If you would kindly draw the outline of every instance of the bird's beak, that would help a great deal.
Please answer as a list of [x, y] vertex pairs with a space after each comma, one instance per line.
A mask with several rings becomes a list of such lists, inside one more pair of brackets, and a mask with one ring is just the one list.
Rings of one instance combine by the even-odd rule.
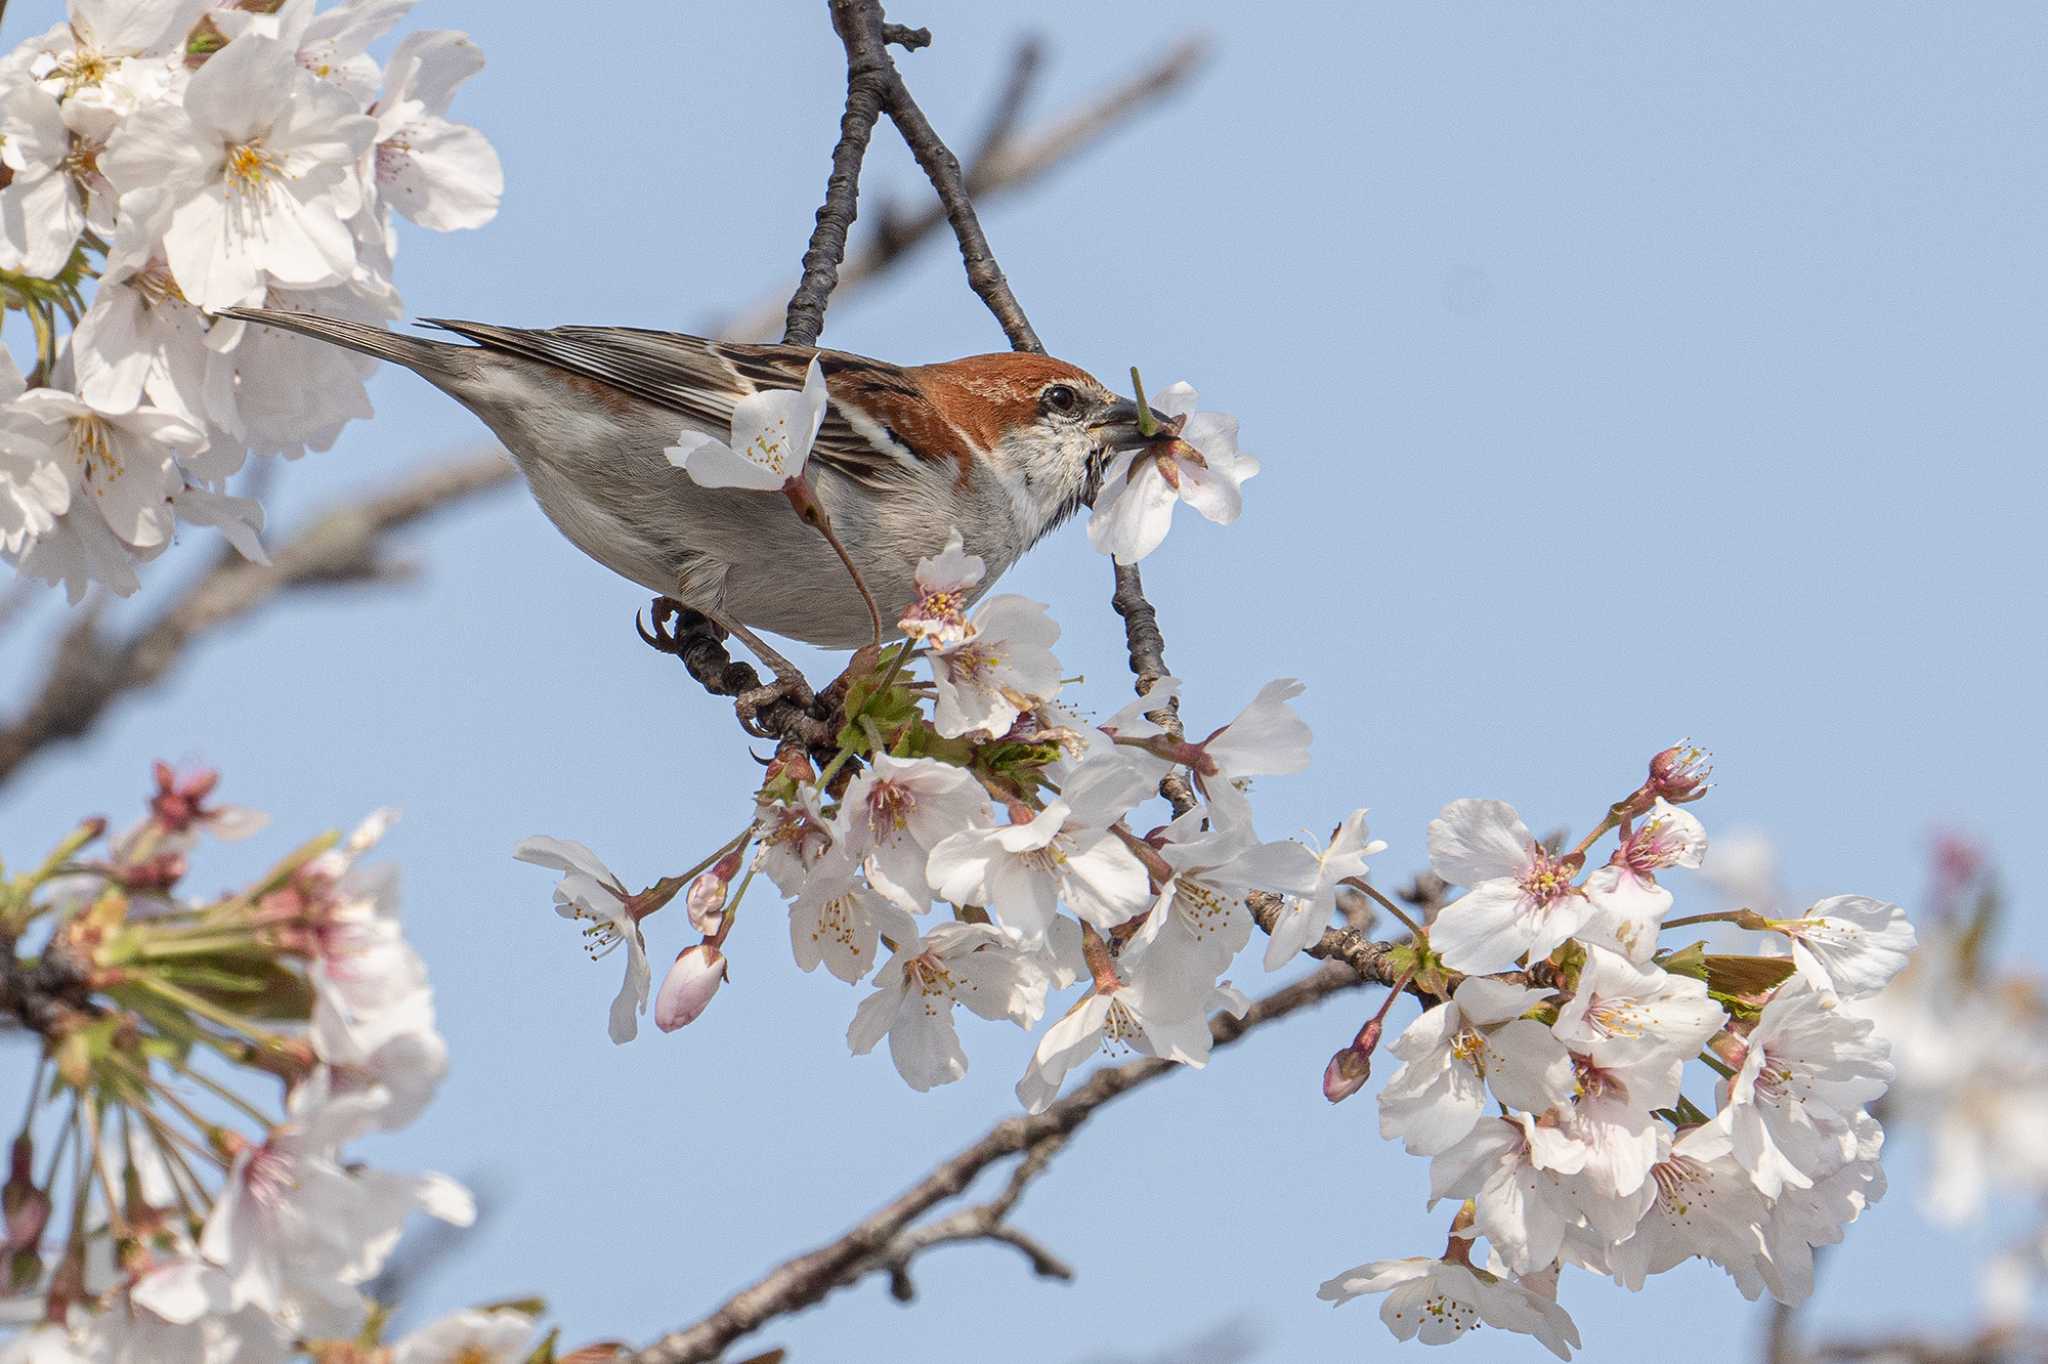
[[1125, 449], [1177, 435], [1185, 421], [1181, 418], [1171, 418], [1155, 409], [1150, 411], [1153, 429], [1149, 436], [1141, 425], [1138, 404], [1131, 399], [1119, 398], [1090, 423], [1090, 431], [1095, 434], [1103, 450]]

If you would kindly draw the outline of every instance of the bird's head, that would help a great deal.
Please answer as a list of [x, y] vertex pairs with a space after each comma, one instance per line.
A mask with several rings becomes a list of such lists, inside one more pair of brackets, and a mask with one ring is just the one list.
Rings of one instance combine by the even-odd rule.
[[968, 357], [911, 371], [931, 405], [970, 441], [1009, 494], [1030, 540], [1052, 530], [1094, 495], [1112, 454], [1176, 432], [1180, 423], [1154, 412], [1157, 435], [1148, 438], [1142, 431], [1136, 402], [1116, 394], [1084, 370], [1055, 358], [1027, 353], [1001, 353]]

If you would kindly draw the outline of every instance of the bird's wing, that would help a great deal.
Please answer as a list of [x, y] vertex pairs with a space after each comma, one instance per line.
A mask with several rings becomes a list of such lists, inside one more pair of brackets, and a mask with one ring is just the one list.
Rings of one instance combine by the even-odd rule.
[[[681, 415], [691, 424], [719, 436], [729, 431], [736, 402], [757, 392], [802, 388], [808, 363], [815, 357], [835, 399], [845, 395], [919, 399], [919, 393], [895, 366], [842, 352], [797, 346], [721, 342], [684, 334], [634, 328], [571, 326], [549, 329], [523, 329], [444, 319], [422, 319], [425, 323], [457, 334], [485, 347], [516, 354], [609, 384]], [[865, 435], [836, 400], [828, 408], [810, 457], [870, 486], [884, 486], [907, 475], [908, 447], [871, 421]]]

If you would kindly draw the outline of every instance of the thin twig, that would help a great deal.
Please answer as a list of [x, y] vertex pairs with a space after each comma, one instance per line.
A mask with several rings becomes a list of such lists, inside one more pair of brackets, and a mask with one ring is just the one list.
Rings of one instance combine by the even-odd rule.
[[[777, 1318], [812, 1306], [838, 1287], [886, 1266], [888, 1251], [918, 1218], [935, 1206], [957, 1196], [986, 1168], [1056, 1137], [1067, 1138], [1105, 1104], [1178, 1068], [1175, 1063], [1149, 1058], [1099, 1070], [1073, 1092], [1039, 1114], [1013, 1116], [998, 1123], [977, 1140], [935, 1167], [912, 1187], [829, 1244], [789, 1260], [735, 1295], [702, 1320], [671, 1332], [633, 1356], [634, 1364], [696, 1364], [717, 1359], [729, 1344]], [[1241, 1020], [1222, 1013], [1210, 1021], [1213, 1046], [1225, 1048], [1247, 1033], [1362, 983], [1353, 971], [1332, 964], [1255, 1002]]]
[[[1111, 605], [1124, 622], [1129, 661], [1137, 693], [1142, 696], [1155, 682], [1169, 675], [1164, 657], [1164, 639], [1157, 620], [1157, 610], [1144, 595], [1140, 571], [1136, 564], [1113, 563], [1115, 586]], [[1178, 818], [1196, 807], [1196, 798], [1182, 770], [1174, 767], [1163, 776], [1158, 787]], [[1185, 737], [1176, 700], [1146, 715], [1176, 741]]]

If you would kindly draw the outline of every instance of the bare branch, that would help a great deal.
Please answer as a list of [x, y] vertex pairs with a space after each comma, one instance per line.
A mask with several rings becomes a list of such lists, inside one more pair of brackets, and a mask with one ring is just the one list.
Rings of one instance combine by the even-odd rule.
[[[1029, 187], [1185, 84], [1206, 59], [1208, 44], [1192, 36], [1097, 96], [1027, 138], [995, 138], [993, 148], [972, 162], [967, 173], [967, 189], [979, 202]], [[862, 241], [838, 270], [839, 290], [854, 288], [891, 269], [948, 220], [939, 204], [911, 206], [889, 199], [862, 219], [871, 225]], [[785, 316], [785, 299], [778, 293], [737, 314], [723, 330], [737, 339], [769, 336]], [[992, 116], [981, 141], [987, 148], [999, 122]], [[1016, 62], [1022, 67], [1024, 49], [1020, 49]]]
[[0, 730], [0, 783], [46, 746], [85, 734], [114, 700], [160, 681], [191, 646], [290, 591], [310, 586], [388, 581], [409, 573], [409, 567], [390, 557], [392, 532], [512, 480], [512, 466], [493, 449], [426, 470], [386, 493], [336, 506], [306, 525], [274, 552], [271, 566], [247, 563], [229, 551], [171, 601], [164, 610], [130, 634], [112, 639], [101, 630], [97, 613], [87, 610], [63, 633], [39, 690], [21, 713]]
[[[1144, 595], [1140, 570], [1135, 563], [1127, 565], [1113, 562], [1115, 585], [1111, 606], [1124, 621], [1129, 662], [1138, 694], [1143, 695], [1155, 682], [1169, 674], [1164, 658], [1164, 641], [1155, 608]], [[1168, 800], [1177, 818], [1196, 807], [1196, 799], [1187, 778], [1177, 768], [1168, 771], [1159, 784], [1160, 795]], [[1146, 715], [1174, 740], [1182, 739], [1184, 733], [1176, 700]]]
[[[702, 1320], [668, 1334], [633, 1356], [635, 1364], [695, 1364], [716, 1359], [731, 1343], [778, 1318], [815, 1305], [835, 1289], [888, 1265], [890, 1254], [915, 1221], [938, 1204], [959, 1196], [982, 1171], [1002, 1160], [1068, 1137], [1107, 1103], [1178, 1068], [1171, 1062], [1148, 1058], [1101, 1070], [1040, 1114], [1015, 1116], [996, 1123], [985, 1135], [935, 1167], [907, 1191], [832, 1242], [784, 1263], [735, 1295]], [[1249, 1032], [1363, 983], [1353, 970], [1332, 964], [1255, 1002], [1242, 1019], [1220, 1014], [1209, 1023], [1214, 1047], [1225, 1048]]]

